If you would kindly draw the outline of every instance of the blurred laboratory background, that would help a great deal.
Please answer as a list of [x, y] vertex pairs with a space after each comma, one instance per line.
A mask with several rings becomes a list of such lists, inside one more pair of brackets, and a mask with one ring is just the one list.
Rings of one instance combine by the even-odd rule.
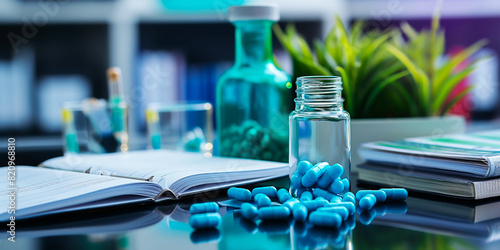
[[[0, 0], [0, 143], [10, 137], [16, 138], [17, 164], [35, 165], [46, 159], [64, 154], [61, 136], [61, 107], [64, 102], [81, 100], [89, 97], [108, 98], [106, 68], [116, 65], [122, 69], [125, 88], [125, 96], [130, 106], [130, 119], [131, 148], [146, 148], [146, 130], [144, 110], [149, 102], [205, 101], [215, 103], [215, 86], [219, 75], [231, 66], [234, 58], [234, 28], [226, 19], [227, 8], [232, 5], [240, 5], [259, 1], [233, 0], [60, 0]], [[486, 37], [488, 45], [478, 53], [477, 57], [487, 56], [467, 81], [478, 85], [470, 95], [469, 105], [456, 112], [466, 115], [471, 122], [494, 124], [500, 114], [498, 81], [500, 44], [500, 2], [493, 0], [449, 0], [444, 2], [442, 9], [441, 27], [446, 31], [446, 51], [450, 54]], [[315, 38], [323, 38], [334, 23], [336, 14], [347, 24], [360, 20], [366, 20], [375, 28], [383, 29], [407, 21], [416, 29], [429, 28], [436, 4], [435, 0], [280, 0], [267, 2], [275, 2], [280, 6], [281, 18], [279, 25], [283, 27], [288, 23], [294, 23], [297, 29], [311, 45]], [[273, 46], [275, 55], [283, 69], [291, 73], [291, 61], [274, 36]], [[6, 151], [6, 147], [0, 147], [0, 152]]]

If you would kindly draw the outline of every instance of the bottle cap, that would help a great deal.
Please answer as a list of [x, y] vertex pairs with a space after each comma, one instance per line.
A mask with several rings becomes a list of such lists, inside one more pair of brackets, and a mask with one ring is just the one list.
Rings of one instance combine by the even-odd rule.
[[229, 6], [229, 21], [233, 22], [234, 21], [264, 20], [277, 21], [280, 19], [279, 9], [277, 5], [266, 4], [268, 5], [255, 5], [233, 6]]

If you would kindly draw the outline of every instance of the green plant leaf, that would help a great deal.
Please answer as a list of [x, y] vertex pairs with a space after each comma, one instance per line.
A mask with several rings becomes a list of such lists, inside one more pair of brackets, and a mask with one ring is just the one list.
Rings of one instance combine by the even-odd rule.
[[370, 60], [372, 60], [376, 51], [390, 38], [391, 34], [385, 34], [385, 35], [378, 37], [365, 48], [364, 47], [360, 53], [360, 61], [359, 65], [358, 73], [361, 77], [362, 79], [366, 72], [367, 68], [370, 64]]
[[427, 107], [429, 104], [430, 97], [429, 94], [430, 93], [429, 80], [426, 75], [422, 71], [422, 70], [412, 63], [408, 57], [405, 54], [395, 47], [391, 45], [387, 45], [386, 48], [405, 65], [415, 82], [419, 86], [417, 87], [419, 94], [419, 98], [420, 98], [419, 102], [422, 107], [422, 110], [427, 110], [428, 111]]
[[392, 75], [392, 76], [387, 78], [376, 86], [367, 99], [368, 100], [364, 103], [364, 107], [361, 113], [362, 114], [366, 114], [367, 109], [370, 107], [375, 99], [383, 89], [392, 84], [398, 83], [397, 80], [409, 74], [406, 70], [397, 74]]
[[347, 96], [345, 103], [346, 103], [346, 109], [350, 111], [352, 117], [353, 116], [354, 118], [355, 113], [353, 105], [353, 95], [351, 91], [350, 79], [345, 70], [345, 69], [339, 66], [336, 69], [340, 74], [342, 78], [343, 82], [343, 86], [345, 94], [345, 96]]
[[331, 73], [319, 64], [315, 64], [311, 53], [311, 57], [303, 57], [303, 51], [298, 52], [296, 47], [292, 46], [290, 40], [292, 39], [296, 39], [297, 34], [294, 29], [292, 25], [287, 26], [287, 34], [284, 34], [278, 25], [274, 25], [273, 29], [277, 37], [280, 41], [284, 47], [288, 52], [292, 58], [293, 68], [294, 72], [294, 76], [311, 75], [328, 75]]
[[417, 38], [418, 34], [407, 22], [405, 22], [401, 24], [401, 29], [408, 38], [410, 40], [415, 40]]
[[399, 93], [393, 98], [397, 98], [398, 97], [403, 99], [407, 104], [408, 105], [404, 108], [409, 108], [409, 114], [407, 113], [408, 109], [405, 110], [405, 116], [419, 116], [419, 114], [416, 106], [412, 100], [413, 100], [410, 95], [407, 91], [407, 89], [398, 84], [393, 84], [389, 86], [393, 88]]
[[432, 112], [436, 114], [436, 116], [443, 105], [446, 101], [449, 95], [460, 82], [461, 81], [466, 77], [475, 69], [474, 65], [472, 65], [467, 68], [463, 70], [458, 73], [451, 76], [447, 79], [445, 81], [442, 85], [442, 87], [438, 93], [433, 101], [431, 108]]
[[317, 75], [331, 75], [329, 71], [320, 65], [318, 64], [314, 64], [314, 62], [308, 61], [298, 58], [292, 58], [292, 60], [294, 71], [294, 76], [298, 76]]
[[315, 41], [314, 45], [318, 62], [321, 65], [326, 69], [333, 74], [334, 74], [335, 71], [337, 66], [333, 59], [331, 57], [327, 52], [326, 49], [323, 44], [322, 45], [320, 41]]
[[451, 58], [448, 62], [444, 64], [437, 70], [436, 75], [433, 86], [433, 93], [436, 93], [437, 89], [440, 89], [442, 84], [445, 80], [452, 72], [455, 68], [457, 66], [471, 56], [476, 52], [487, 44], [486, 40], [480, 40], [469, 47], [460, 52]]
[[473, 86], [472, 85], [465, 88], [454, 97], [444, 106], [440, 114], [442, 116], [448, 113], [451, 108], [459, 101], [467, 95], [473, 88]]
[[283, 46], [291, 55], [292, 56], [298, 57], [297, 53], [291, 43], [288, 37], [281, 29], [278, 24], [276, 24], [273, 26], [273, 30], [276, 36]]
[[358, 95], [361, 100], [366, 100], [367, 96], [378, 84], [391, 75], [396, 74], [396, 73], [407, 69], [404, 69], [402, 64], [397, 64], [393, 62], [389, 59], [387, 59], [383, 62], [381, 62], [374, 66], [367, 72], [367, 78], [363, 81], [367, 83], [365, 85], [361, 90], [358, 90], [362, 92]]
[[351, 27], [350, 38], [350, 42], [351, 44], [355, 44], [361, 40], [362, 38], [363, 29], [365, 25], [365, 23], [361, 21], [357, 21], [359, 22], [355, 22]]

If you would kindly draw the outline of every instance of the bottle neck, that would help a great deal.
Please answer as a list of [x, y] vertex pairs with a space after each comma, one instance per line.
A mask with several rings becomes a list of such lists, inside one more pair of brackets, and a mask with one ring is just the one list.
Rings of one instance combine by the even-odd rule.
[[297, 86], [297, 98], [295, 99], [296, 111], [320, 112], [323, 111], [343, 111], [342, 84], [340, 77], [328, 76], [307, 76], [305, 77], [299, 77], [296, 82]]
[[239, 21], [233, 22], [236, 28], [235, 36], [236, 40], [235, 44], [236, 55], [235, 66], [253, 66], [272, 62], [272, 42], [271, 29], [273, 22], [265, 20], [257, 20], [253, 21]]

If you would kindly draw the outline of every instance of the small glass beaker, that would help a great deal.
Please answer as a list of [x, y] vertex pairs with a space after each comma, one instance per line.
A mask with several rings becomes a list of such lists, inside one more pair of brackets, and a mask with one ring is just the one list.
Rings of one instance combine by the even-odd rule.
[[121, 152], [128, 151], [128, 108], [126, 104], [109, 107], [107, 101], [103, 99], [95, 99], [93, 98], [78, 102], [68, 102], [63, 104], [62, 113], [64, 150], [65, 154], [70, 153], [102, 153]]
[[149, 147], [153, 149], [163, 149], [178, 150], [192, 152], [200, 152], [205, 154], [205, 156], [212, 156], [214, 135], [213, 128], [213, 109], [211, 104], [207, 102], [187, 102], [185, 103], [153, 103], [149, 104], [146, 110], [146, 118]]

